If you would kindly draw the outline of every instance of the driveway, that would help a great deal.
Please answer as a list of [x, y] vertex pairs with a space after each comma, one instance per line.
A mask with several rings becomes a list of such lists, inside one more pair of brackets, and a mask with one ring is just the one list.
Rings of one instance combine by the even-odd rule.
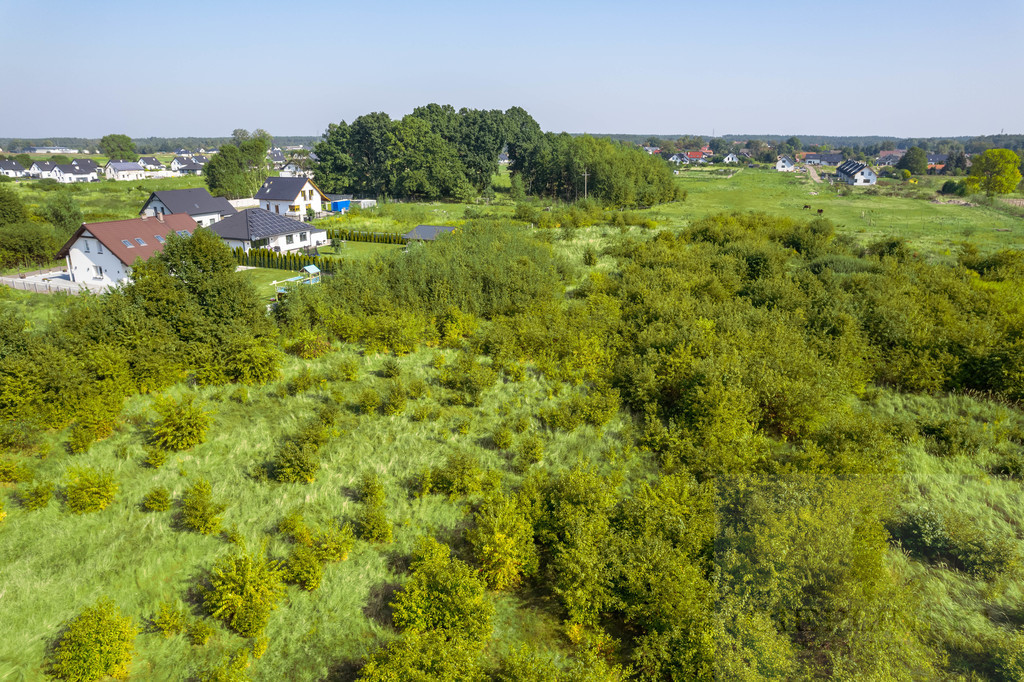
[[812, 181], [816, 183], [821, 183], [822, 181], [818, 174], [813, 165], [808, 164], [806, 166], [809, 175]]

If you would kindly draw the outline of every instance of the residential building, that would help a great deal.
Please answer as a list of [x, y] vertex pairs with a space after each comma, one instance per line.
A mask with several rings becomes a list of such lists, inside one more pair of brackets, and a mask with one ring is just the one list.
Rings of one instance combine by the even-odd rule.
[[308, 211], [312, 210], [315, 215], [322, 212], [324, 203], [329, 201], [328, 197], [308, 178], [300, 177], [268, 177], [254, 196], [261, 208], [274, 213], [300, 219], [308, 216]]
[[685, 154], [681, 153], [676, 153], [669, 156], [667, 160], [671, 163], [673, 163], [678, 165], [684, 162], [685, 158]]
[[108, 180], [123, 181], [128, 181], [141, 180], [145, 178], [145, 172], [142, 166], [137, 162], [115, 161], [109, 161], [104, 167], [104, 174]]
[[776, 170], [782, 172], [791, 172], [796, 170], [796, 166], [793, 160], [786, 156], [779, 156], [776, 165]]
[[214, 197], [204, 188], [156, 191], [152, 193], [140, 211], [140, 215], [150, 216], [184, 214], [189, 216], [201, 227], [211, 225], [237, 213], [236, 209], [224, 197]]
[[161, 170], [165, 167], [155, 157], [151, 156], [139, 158], [139, 163], [147, 170]]
[[411, 231], [402, 235], [406, 239], [412, 241], [434, 241], [441, 235], [454, 233], [457, 229], [456, 227], [447, 226], [419, 225]]
[[283, 165], [286, 161], [283, 151], [279, 148], [272, 148], [266, 154], [274, 166], [278, 168]]
[[510, 163], [510, 159], [507, 153], [501, 152], [498, 157], [498, 161], [500, 165], [507, 165]]
[[98, 171], [89, 169], [71, 164], [62, 164], [55, 167], [53, 176], [58, 182], [68, 184], [80, 182], [89, 182], [98, 180]]
[[849, 160], [837, 167], [836, 171], [838, 179], [851, 185], [863, 186], [876, 184], [877, 180], [877, 176], [875, 172], [865, 164], [854, 160]]
[[303, 177], [312, 178], [314, 172], [306, 166], [310, 165], [303, 160], [294, 158], [280, 168], [280, 177]]
[[51, 179], [54, 177], [54, 173], [57, 164], [51, 161], [34, 161], [25, 175], [41, 179]]
[[0, 160], [0, 175], [13, 178], [24, 177], [26, 173], [25, 169], [16, 161], [10, 160]]
[[838, 166], [843, 162], [844, 158], [842, 153], [824, 153], [809, 153], [804, 158], [805, 163], [809, 165], [823, 165]]
[[881, 151], [876, 160], [877, 165], [895, 165], [902, 157], [905, 153], [907, 149], [900, 149], [896, 150], [889, 150]]
[[315, 248], [328, 243], [327, 232], [304, 224], [295, 220], [262, 208], [251, 208], [236, 213], [212, 225], [210, 229], [215, 232], [232, 248], [240, 247], [245, 251], [255, 248], [264, 248], [279, 252], [284, 252]]
[[131, 278], [131, 266], [139, 259], [145, 260], [162, 249], [167, 237], [174, 232], [184, 237], [190, 236], [196, 227], [195, 222], [186, 214], [151, 217], [83, 224], [62, 247], [56, 256], [66, 259], [68, 271], [72, 281], [112, 286]]
[[73, 165], [90, 172], [94, 172], [98, 175], [100, 168], [99, 164], [95, 161], [91, 159], [84, 159], [74, 158], [71, 163]]
[[183, 164], [179, 164], [175, 170], [180, 175], [193, 175], [202, 176], [204, 169], [204, 165], [193, 162], [188, 162]]
[[734, 153], [728, 153], [723, 160], [724, 163], [729, 164], [735, 164], [739, 162], [738, 156]]
[[191, 155], [185, 156], [177, 155], [172, 161], [169, 168], [173, 171], [178, 171], [183, 166], [185, 166], [191, 163]]
[[685, 151], [684, 154], [684, 163], [692, 164], [693, 163], [706, 163], [705, 157], [703, 151]]

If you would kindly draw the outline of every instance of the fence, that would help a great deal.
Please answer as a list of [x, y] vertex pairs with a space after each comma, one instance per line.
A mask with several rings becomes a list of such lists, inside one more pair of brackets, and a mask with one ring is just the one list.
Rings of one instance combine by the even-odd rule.
[[1, 277], [0, 284], [14, 289], [47, 294], [58, 293], [79, 294], [84, 292], [101, 293], [106, 290], [81, 283], [25, 280], [18, 278]]

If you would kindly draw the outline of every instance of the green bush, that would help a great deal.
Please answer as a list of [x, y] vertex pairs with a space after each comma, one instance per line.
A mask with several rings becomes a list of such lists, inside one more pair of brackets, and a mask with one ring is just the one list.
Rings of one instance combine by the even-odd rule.
[[201, 619], [195, 619], [187, 626], [186, 635], [190, 643], [195, 646], [202, 646], [208, 643], [214, 633], [214, 628], [208, 623]]
[[357, 359], [353, 358], [344, 358], [336, 364], [336, 373], [341, 380], [351, 382], [358, 380], [359, 368], [359, 363]]
[[316, 388], [322, 388], [326, 383], [324, 379], [316, 375], [308, 367], [304, 367], [301, 371], [288, 382], [287, 387], [288, 394], [293, 396], [301, 394]]
[[149, 491], [144, 497], [142, 503], [143, 509], [154, 512], [161, 512], [170, 509], [172, 502], [170, 493], [168, 489], [164, 487], [156, 487]]
[[332, 563], [346, 560], [354, 544], [354, 537], [352, 528], [347, 524], [340, 527], [333, 523], [324, 528], [318, 529], [312, 539], [311, 546], [319, 560], [324, 563]]
[[503, 425], [498, 428], [492, 436], [492, 442], [497, 449], [506, 450], [512, 447], [514, 440], [512, 431], [506, 426]]
[[309, 528], [306, 524], [301, 513], [297, 511], [292, 511], [281, 520], [278, 525], [278, 531], [288, 539], [297, 544], [308, 546], [312, 545], [312, 534]]
[[378, 474], [372, 470], [363, 475], [357, 487], [358, 496], [361, 501], [369, 505], [384, 505], [386, 498], [385, 490]]
[[526, 645], [522, 645], [517, 649], [512, 649], [502, 658], [494, 677], [494, 682], [519, 682], [527, 680], [534, 682], [563, 682], [563, 678], [559, 670], [554, 664], [550, 657], [543, 657]]
[[6, 456], [0, 456], [0, 483], [14, 483], [27, 482], [32, 480], [34, 475], [32, 469], [23, 462], [17, 460]]
[[477, 457], [461, 450], [456, 450], [448, 455], [444, 466], [433, 470], [425, 478], [421, 487], [421, 492], [425, 494], [435, 492], [447, 495], [453, 500], [458, 497], [479, 493], [482, 489], [484, 472]]
[[515, 589], [525, 577], [533, 575], [538, 569], [538, 556], [533, 537], [534, 529], [521, 506], [514, 500], [498, 494], [488, 499], [480, 508], [475, 517], [475, 524], [466, 534], [473, 551], [474, 558], [480, 566], [479, 574], [487, 583], [489, 587], [496, 590]]
[[401, 629], [423, 633], [434, 631], [442, 632], [451, 640], [463, 639], [473, 646], [482, 648], [491, 635], [494, 606], [487, 594], [485, 582], [465, 563], [450, 556], [449, 548], [430, 537], [420, 542], [411, 564], [412, 578], [391, 602], [394, 624]]
[[521, 463], [525, 466], [538, 463], [542, 460], [544, 452], [544, 444], [542, 439], [536, 434], [532, 434], [524, 437], [520, 440], [517, 453]]
[[[357, 679], [362, 682], [403, 682], [407, 681], [432, 682], [484, 682], [486, 678], [480, 666], [478, 650], [463, 640], [449, 640], [443, 633], [433, 632], [425, 633], [409, 632], [378, 649], [369, 656]], [[521, 678], [522, 682], [533, 681], [529, 678]]]
[[439, 418], [441, 414], [440, 408], [436, 405], [430, 404], [419, 404], [414, 408], [411, 419], [416, 422], [433, 421]]
[[325, 335], [306, 330], [300, 333], [292, 342], [288, 344], [288, 351], [293, 354], [301, 358], [309, 360], [318, 358], [331, 351], [331, 346], [330, 342]]
[[321, 465], [319, 451], [312, 445], [300, 446], [294, 442], [287, 442], [281, 448], [272, 463], [274, 479], [281, 482], [313, 483]]
[[76, 514], [95, 512], [105, 509], [113, 500], [119, 487], [112, 473], [108, 472], [102, 472], [87, 468], [77, 468], [69, 471], [68, 479], [64, 487], [65, 506], [68, 510]]
[[205, 535], [215, 534], [219, 531], [222, 519], [220, 515], [227, 509], [227, 505], [213, 501], [211, 484], [205, 479], [200, 479], [187, 489], [182, 498], [181, 516], [182, 524], [185, 528]]
[[236, 553], [221, 557], [211, 569], [208, 586], [202, 588], [204, 605], [210, 615], [221, 620], [231, 629], [244, 637], [256, 637], [262, 634], [273, 611], [284, 594], [283, 571], [277, 562], [269, 561], [264, 550], [258, 553], [249, 553], [243, 548]]
[[19, 500], [22, 506], [29, 510], [35, 510], [43, 508], [47, 506], [52, 498], [55, 486], [52, 482], [40, 482], [23, 490], [19, 493]]
[[59, 679], [78, 682], [97, 680], [107, 677], [126, 678], [134, 652], [134, 639], [138, 631], [131, 618], [125, 615], [108, 599], [101, 599], [70, 622], [54, 647], [50, 664], [50, 674]]
[[962, 513], [953, 510], [939, 511], [933, 509], [923, 508], [903, 512], [891, 525], [892, 534], [906, 550], [924, 559], [972, 574], [984, 580], [992, 580], [1001, 575], [1014, 572], [1017, 568], [1020, 560], [1013, 542], [1005, 538], [993, 537]]
[[401, 376], [402, 372], [401, 364], [397, 358], [392, 357], [388, 357], [383, 361], [382, 368], [382, 373], [385, 378], [397, 378]]
[[415, 379], [409, 383], [407, 390], [408, 397], [414, 400], [429, 396], [430, 394], [429, 386], [421, 379]]
[[365, 388], [360, 394], [358, 398], [358, 403], [363, 414], [375, 414], [381, 403], [381, 398], [378, 392], [371, 388]]
[[145, 458], [144, 459], [144, 463], [151, 468], [157, 469], [161, 467], [166, 463], [169, 453], [167, 450], [157, 447], [149, 447]]
[[384, 414], [389, 416], [401, 414], [405, 411], [407, 403], [405, 389], [400, 380], [394, 379], [388, 386], [383, 399], [382, 408]]
[[324, 573], [324, 568], [317, 554], [311, 548], [301, 545], [293, 547], [290, 555], [284, 563], [284, 571], [288, 581], [296, 584], [307, 591], [313, 591], [319, 587]]
[[591, 267], [596, 265], [598, 261], [597, 251], [592, 246], [588, 246], [584, 248], [583, 255], [583, 261], [584, 265]]
[[202, 405], [197, 402], [196, 396], [189, 394], [177, 401], [169, 400], [162, 400], [157, 403], [156, 408], [160, 418], [152, 433], [151, 443], [161, 449], [172, 451], [180, 451], [189, 449], [204, 442], [211, 423], [212, 412], [206, 411]]
[[197, 677], [197, 682], [249, 682], [251, 679], [246, 671], [250, 665], [250, 651], [243, 648], [233, 654], [223, 656], [216, 666], [202, 671]]
[[166, 638], [185, 632], [187, 624], [187, 614], [172, 602], [161, 602], [156, 615], [152, 619], [153, 628], [160, 633]]
[[366, 504], [356, 517], [356, 526], [359, 537], [364, 540], [378, 544], [387, 544], [393, 541], [393, 525], [387, 517], [386, 511], [383, 505]]

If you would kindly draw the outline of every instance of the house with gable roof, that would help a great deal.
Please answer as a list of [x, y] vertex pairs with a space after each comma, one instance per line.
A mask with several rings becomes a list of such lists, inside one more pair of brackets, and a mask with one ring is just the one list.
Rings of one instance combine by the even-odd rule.
[[865, 164], [854, 160], [849, 160], [837, 167], [836, 174], [838, 179], [851, 185], [862, 186], [873, 185], [877, 183], [877, 176], [873, 170]]
[[147, 170], [161, 170], [165, 167], [154, 156], [144, 156], [139, 159], [139, 163]]
[[72, 281], [104, 286], [113, 286], [130, 278], [132, 265], [139, 259], [145, 259], [162, 250], [168, 236], [173, 233], [188, 238], [196, 228], [195, 222], [188, 215], [178, 214], [152, 218], [145, 216], [134, 219], [83, 224], [69, 239], [57, 254], [57, 258], [64, 258]]
[[11, 160], [0, 160], [0, 175], [13, 178], [24, 177], [26, 173], [25, 169], [17, 161]]
[[776, 170], [782, 172], [791, 172], [796, 170], [796, 165], [792, 159], [787, 156], [779, 156], [776, 165]]
[[108, 180], [123, 181], [128, 181], [141, 180], [145, 178], [145, 171], [139, 162], [113, 161], [109, 161], [104, 167], [104, 174]]
[[253, 197], [259, 202], [259, 207], [274, 213], [303, 220], [309, 210], [319, 215], [323, 210], [323, 204], [330, 199], [309, 179], [304, 177], [269, 177]]
[[99, 164], [95, 161], [91, 159], [84, 159], [74, 158], [71, 163], [73, 165], [88, 172], [92, 172], [98, 175], [100, 168]]
[[181, 214], [189, 215], [200, 227], [211, 225], [238, 212], [224, 197], [214, 197], [204, 188], [192, 188], [190, 189], [154, 191], [140, 210], [140, 215], [151, 216]]
[[260, 208], [251, 208], [236, 213], [212, 225], [210, 229], [215, 232], [232, 248], [240, 247], [245, 251], [256, 248], [265, 248], [277, 252], [285, 252], [317, 247], [329, 243], [326, 230], [311, 227], [289, 217]]
[[41, 179], [50, 179], [54, 178], [54, 174], [57, 164], [51, 161], [34, 161], [27, 171], [26, 175]]
[[80, 182], [89, 182], [98, 180], [98, 174], [96, 170], [92, 170], [72, 164], [62, 164], [56, 166], [54, 170], [54, 179], [61, 183], [68, 184]]

